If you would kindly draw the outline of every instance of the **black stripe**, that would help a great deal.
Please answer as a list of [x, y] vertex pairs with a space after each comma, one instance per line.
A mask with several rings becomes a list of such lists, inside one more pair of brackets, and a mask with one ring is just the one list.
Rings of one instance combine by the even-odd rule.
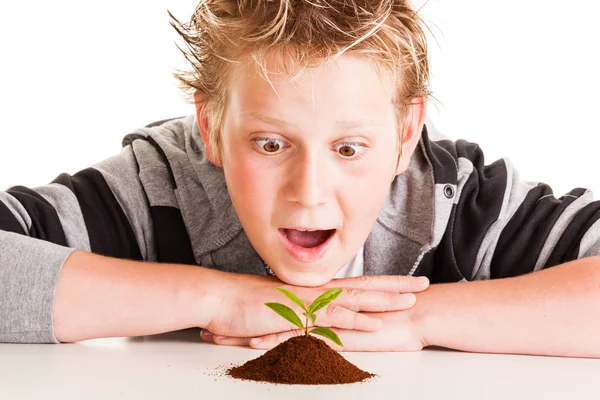
[[571, 191], [568, 196], [557, 199], [552, 195], [552, 190], [547, 184], [541, 184], [529, 191], [524, 200], [506, 226], [499, 238], [490, 266], [491, 279], [516, 276], [532, 272], [540, 253], [554, 225], [567, 206], [577, 198], [585, 193], [585, 189], [578, 188]]
[[421, 143], [425, 146], [425, 151], [433, 167], [434, 177], [435, 184], [443, 184], [447, 183], [452, 184], [457, 184], [457, 167], [456, 154], [452, 155], [442, 146], [446, 141], [433, 142], [429, 139], [426, 126], [424, 124], [422, 132], [422, 138]]
[[505, 161], [501, 159], [487, 166], [485, 164], [483, 152], [476, 144], [465, 142], [461, 143], [457, 142], [460, 158], [463, 152], [473, 164], [473, 170], [462, 189], [456, 211], [456, 217], [451, 219], [452, 227], [452, 235], [445, 235], [444, 240], [451, 241], [447, 244], [453, 247], [458, 266], [462, 275], [470, 281], [479, 250], [486, 234], [493, 223], [496, 222], [501, 211], [507, 183], [507, 172]]
[[139, 139], [148, 141], [152, 145], [162, 158], [165, 166], [167, 167], [167, 169], [171, 183], [174, 189], [177, 189], [177, 184], [175, 180], [173, 172], [168, 159], [164, 151], [153, 138], [149, 136], [145, 136], [137, 134], [129, 134], [123, 139], [122, 146], [124, 147], [128, 145], [131, 145], [134, 141]]
[[52, 205], [38, 193], [28, 188], [21, 186], [15, 186], [6, 191], [18, 200], [25, 209], [31, 218], [32, 223], [30, 229], [29, 236], [57, 244], [63, 246], [67, 246], [67, 241], [58, 214]]
[[26, 233], [16, 218], [5, 204], [0, 200], [0, 230], [5, 231], [12, 232], [24, 235], [27, 235], [27, 231]]
[[419, 263], [413, 275], [416, 276], [425, 276], [433, 283], [440, 283], [438, 282], [433, 282], [432, 279], [434, 267], [434, 262], [433, 255], [436, 249], [434, 248], [425, 254]]
[[424, 255], [415, 272], [414, 276], [426, 276], [430, 279], [431, 283], [440, 283], [457, 282], [462, 280], [464, 276], [459, 267], [455, 254], [451, 238], [453, 221], [455, 220], [457, 207], [453, 205], [447, 228], [441, 241], [437, 247], [432, 249]]
[[158, 262], [184, 264], [197, 265], [193, 252], [190, 238], [184, 224], [183, 218], [178, 208], [166, 206], [151, 206], [150, 212], [153, 222]]
[[547, 268], [574, 260], [579, 257], [580, 245], [581, 240], [585, 234], [594, 223], [600, 219], [600, 200], [588, 204], [578, 211], [563, 233], [552, 252], [544, 267]]
[[92, 253], [115, 257], [136, 260], [142, 260], [142, 258], [134, 232], [128, 220], [101, 173], [96, 169], [88, 168], [72, 176], [65, 174], [60, 175], [52, 182], [61, 184], [72, 190], [78, 200], [88, 233]]

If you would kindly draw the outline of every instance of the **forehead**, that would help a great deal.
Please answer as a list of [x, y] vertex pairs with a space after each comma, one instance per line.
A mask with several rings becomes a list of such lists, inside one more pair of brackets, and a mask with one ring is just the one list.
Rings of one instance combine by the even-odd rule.
[[365, 58], [342, 56], [336, 60], [316, 67], [283, 72], [275, 68], [269, 69], [266, 77], [259, 73], [254, 63], [245, 63], [237, 65], [232, 71], [228, 87], [226, 109], [242, 119], [266, 114], [274, 115], [278, 118], [302, 118], [325, 114], [338, 120], [346, 120], [354, 116], [377, 118], [387, 118], [393, 111], [394, 83], [390, 73], [379, 69], [373, 62]]

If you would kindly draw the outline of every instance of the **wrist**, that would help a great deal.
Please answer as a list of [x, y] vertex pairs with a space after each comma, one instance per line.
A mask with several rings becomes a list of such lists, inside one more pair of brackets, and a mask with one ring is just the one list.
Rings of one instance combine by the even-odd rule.
[[229, 280], [226, 277], [227, 273], [204, 267], [198, 267], [196, 273], [188, 286], [186, 303], [184, 307], [189, 310], [191, 304], [194, 311], [190, 323], [192, 327], [208, 328], [217, 317], [224, 300], [224, 293], [227, 292], [226, 286]]
[[416, 336], [421, 342], [423, 348], [429, 346], [436, 345], [433, 324], [434, 316], [431, 312], [431, 307], [429, 307], [431, 296], [431, 290], [435, 291], [435, 287], [431, 286], [426, 290], [415, 294], [417, 299], [415, 305], [408, 310], [409, 316], [413, 324]]

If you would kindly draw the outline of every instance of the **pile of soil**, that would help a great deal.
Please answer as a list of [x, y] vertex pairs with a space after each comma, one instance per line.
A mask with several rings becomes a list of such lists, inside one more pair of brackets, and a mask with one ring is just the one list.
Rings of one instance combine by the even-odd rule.
[[251, 360], [240, 366], [234, 367], [227, 370], [227, 375], [240, 379], [286, 384], [301, 384], [308, 385], [331, 384], [343, 384], [359, 382], [376, 375], [364, 371], [349, 362], [337, 352], [327, 345], [324, 341], [310, 335], [293, 337], [275, 347], [256, 359]]

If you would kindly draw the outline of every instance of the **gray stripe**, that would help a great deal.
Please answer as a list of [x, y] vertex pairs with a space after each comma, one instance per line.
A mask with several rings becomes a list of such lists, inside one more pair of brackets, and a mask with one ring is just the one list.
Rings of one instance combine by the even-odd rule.
[[579, 258], [594, 256], [600, 256], [600, 218], [591, 226], [581, 239], [580, 244]]
[[21, 226], [24, 232], [25, 232], [29, 235], [32, 223], [31, 218], [26, 210], [17, 199], [13, 196], [5, 192], [0, 191], [0, 200], [11, 212]]
[[[151, 206], [166, 206], [179, 208], [173, 187], [170, 183], [171, 179], [165, 162], [152, 145], [146, 141], [141, 140], [137, 140], [133, 142], [134, 151], [137, 158], [144, 161], [144, 165], [141, 165], [139, 175], [141, 181], [147, 192], [149, 201]], [[151, 164], [151, 167], [146, 166]]]
[[91, 251], [88, 233], [78, 201], [73, 192], [65, 186], [60, 184], [51, 184], [33, 189], [41, 195], [55, 208], [64, 231], [68, 246], [77, 249], [85, 251]]
[[10, 232], [0, 231], [0, 267], [0, 281], [2, 285], [0, 292], [0, 342], [58, 343], [54, 335], [52, 315], [55, 289], [63, 264], [73, 249], [56, 245], [52, 243]]
[[537, 260], [533, 271], [537, 271], [543, 268], [560, 238], [569, 224], [573, 219], [576, 213], [583, 207], [593, 201], [593, 193], [588, 190], [582, 195], [566, 207], [552, 228], [547, 239], [546, 240]]
[[498, 240], [503, 230], [518, 208], [522, 203], [530, 190], [534, 189], [539, 184], [532, 182], [520, 182], [518, 173], [513, 167], [509, 159], [505, 158], [504, 159], [507, 170], [507, 177], [506, 188], [500, 213], [498, 219], [491, 225], [486, 234], [477, 255], [476, 261], [472, 273], [471, 280], [489, 279], [490, 275], [490, 264], [496, 248]]
[[102, 174], [113, 194], [127, 217], [136, 237], [137, 242], [143, 259], [147, 261], [156, 261], [156, 255], [152, 222], [144, 191], [138, 178], [137, 166], [130, 146], [126, 146], [119, 155], [107, 159], [102, 162], [92, 166]]
[[[407, 275], [413, 275], [420, 264], [425, 254], [440, 243], [447, 227], [450, 214], [451, 214], [453, 203], [458, 197], [458, 191], [455, 185], [445, 184], [434, 184], [434, 193], [435, 213], [433, 224], [433, 236], [430, 242], [423, 246], [417, 259], [412, 266]], [[454, 199], [448, 199], [444, 193], [444, 188], [447, 186], [451, 186], [455, 192]]]

